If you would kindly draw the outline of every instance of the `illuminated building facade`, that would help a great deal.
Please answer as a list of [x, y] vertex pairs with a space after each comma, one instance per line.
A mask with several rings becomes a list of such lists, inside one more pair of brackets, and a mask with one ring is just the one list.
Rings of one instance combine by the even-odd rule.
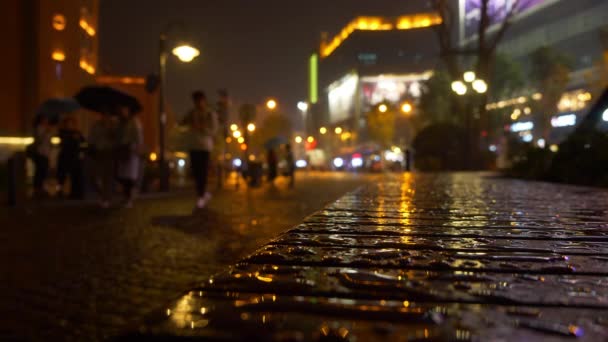
[[432, 71], [439, 65], [439, 49], [436, 43], [437, 39], [432, 27], [441, 22], [439, 17], [431, 13], [422, 13], [393, 18], [375, 17], [358, 17], [348, 24], [333, 38], [324, 33], [318, 55], [311, 57], [310, 77], [311, 91], [310, 103], [315, 103], [312, 99], [317, 99], [318, 103], [312, 108], [312, 120], [306, 124], [309, 132], [318, 132], [321, 127], [335, 128], [339, 127], [353, 133], [356, 140], [364, 140], [366, 124], [365, 115], [372, 107], [382, 103], [390, 103], [398, 107], [402, 101], [416, 101], [421, 92], [422, 83], [432, 76]]
[[[573, 67], [568, 88], [552, 112], [550, 124], [552, 128], [550, 141], [539, 143], [534, 123], [533, 102], [542, 99], [542, 93], [524, 94], [512, 99], [496, 99], [487, 107], [491, 115], [505, 115], [506, 126], [511, 133], [519, 135], [523, 141], [534, 142], [541, 145], [560, 142], [571, 132], [593, 102], [594, 98], [602, 88], [601, 77], [607, 78], [606, 72], [608, 65], [608, 47], [606, 43], [608, 31], [608, 24], [605, 19], [608, 12], [608, 2], [604, 0], [523, 0], [524, 9], [514, 17], [512, 25], [498, 47], [498, 51], [513, 58], [522, 64], [525, 69], [530, 68], [529, 57], [538, 47], [549, 46], [569, 57]], [[479, 19], [478, 1], [470, 0], [459, 0], [461, 16], [460, 20], [461, 46], [472, 46], [476, 38], [475, 29]], [[500, 13], [505, 13], [505, 7], [513, 3], [513, 0], [497, 1], [497, 7], [490, 9], [500, 20]], [[491, 34], [497, 30], [496, 26], [490, 29]], [[608, 86], [607, 82], [603, 82], [603, 87]]]
[[98, 10], [99, 0], [3, 0], [1, 6], [3, 17], [1, 25], [5, 45], [0, 56], [0, 62], [3, 67], [3, 80], [0, 91], [0, 102], [3, 106], [3, 113], [0, 117], [0, 136], [21, 136], [31, 133], [31, 123], [37, 107], [48, 98], [73, 96], [82, 86], [95, 83], [95, 75], [97, 71], [98, 41], [97, 36]]

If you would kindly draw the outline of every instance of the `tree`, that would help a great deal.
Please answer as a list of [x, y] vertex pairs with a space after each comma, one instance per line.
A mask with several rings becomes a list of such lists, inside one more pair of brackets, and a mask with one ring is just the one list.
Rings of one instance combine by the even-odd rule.
[[491, 74], [492, 83], [490, 84], [489, 95], [492, 99], [496, 100], [514, 97], [521, 94], [521, 89], [526, 86], [526, 82], [522, 66], [517, 62], [508, 56], [503, 54], [497, 54], [491, 70]]
[[[512, 19], [533, 0], [515, 0], [505, 7], [491, 6], [491, 0], [477, 0], [471, 2], [477, 7], [479, 14], [479, 21], [477, 25], [475, 44], [471, 47], [460, 47], [457, 39], [458, 29], [458, 13], [451, 0], [429, 0], [430, 7], [443, 18], [441, 24], [435, 26], [435, 31], [439, 44], [441, 57], [452, 80], [459, 80], [462, 76], [463, 70], [460, 64], [460, 58], [464, 56], [472, 58], [475, 72], [478, 76], [491, 86], [492, 82], [490, 71], [494, 61], [497, 47], [511, 25]], [[451, 104], [455, 111], [463, 114], [465, 127], [468, 133], [467, 145], [470, 151], [467, 155], [469, 167], [473, 168], [479, 165], [479, 145], [481, 121], [486, 120], [486, 107], [488, 100], [488, 94], [482, 94], [476, 97], [475, 101], [467, 101], [452, 94]], [[497, 29], [491, 33], [489, 29], [496, 25]]]
[[[395, 125], [397, 112], [396, 109], [388, 105], [384, 104], [385, 105], [376, 106], [367, 116], [369, 135], [371, 139], [385, 147], [392, 145], [395, 133]], [[386, 106], [387, 109], [384, 113], [379, 110], [380, 106]]]
[[278, 137], [291, 138], [292, 126], [290, 120], [286, 116], [279, 113], [270, 113], [263, 121], [251, 137], [251, 142], [253, 146], [261, 148], [265, 142], [273, 138]]
[[547, 141], [551, 130], [550, 123], [551, 118], [557, 111], [557, 106], [563, 94], [566, 90], [571, 69], [569, 58], [550, 47], [541, 47], [534, 51], [531, 57], [531, 67], [530, 74], [533, 87], [542, 94], [542, 99], [534, 104], [536, 135]]
[[450, 77], [444, 69], [438, 69], [431, 78], [424, 83], [419, 103], [419, 109], [422, 114], [423, 115], [419, 116], [422, 125], [444, 122], [450, 122], [454, 123], [461, 122], [460, 118], [456, 115], [452, 115], [451, 98]]

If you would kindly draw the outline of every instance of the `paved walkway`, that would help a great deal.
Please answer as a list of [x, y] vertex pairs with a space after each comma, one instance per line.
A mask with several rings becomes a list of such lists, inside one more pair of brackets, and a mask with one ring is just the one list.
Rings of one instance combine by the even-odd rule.
[[138, 201], [135, 208], [102, 210], [94, 204], [52, 201], [20, 208], [0, 208], [0, 341], [19, 339], [30, 341], [94, 341], [121, 334], [139, 322], [145, 314], [166, 305], [168, 299], [177, 297], [187, 288], [224, 269], [315, 212], [366, 182], [366, 178], [347, 174], [301, 173], [294, 190], [287, 189], [287, 185], [281, 178], [275, 188], [267, 186], [249, 191], [244, 185], [237, 191], [231, 188], [215, 193], [208, 209], [193, 215], [194, 195], [190, 192], [182, 195], [160, 196]]
[[407, 175], [393, 177], [350, 193], [225, 271], [192, 289], [165, 309], [148, 317], [143, 336], [192, 336], [228, 340], [310, 341], [408, 341], [417, 340], [460, 341], [608, 341], [608, 191], [604, 190], [493, 178], [478, 174]]

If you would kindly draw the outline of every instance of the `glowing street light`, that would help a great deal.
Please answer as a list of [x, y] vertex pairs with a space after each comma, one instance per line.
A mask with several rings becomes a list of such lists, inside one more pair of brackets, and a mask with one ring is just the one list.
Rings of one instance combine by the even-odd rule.
[[309, 143], [313, 143], [315, 141], [314, 137], [310, 136], [307, 138], [307, 142]]
[[452, 81], [451, 87], [454, 92], [459, 95], [465, 95], [467, 92], [467, 87], [465, 83], [461, 81], [454, 81], [453, 83]]
[[267, 101], [266, 105], [269, 110], [273, 110], [277, 108], [277, 102], [275, 100], [271, 99]]
[[303, 142], [303, 138], [301, 136], [297, 136], [295, 137], [295, 141], [297, 144], [301, 144]]
[[335, 133], [339, 135], [340, 134], [344, 131], [343, 130], [341, 127], [336, 127], [335, 129]]
[[298, 102], [297, 107], [300, 111], [305, 112], [307, 111], [309, 107], [308, 103], [301, 101], [302, 102]]
[[257, 129], [256, 128], [255, 124], [251, 123], [249, 125], [248, 123], [247, 129], [249, 132], [253, 132]]
[[383, 104], [381, 104], [378, 108], [381, 113], [385, 113], [389, 110], [388, 109], [387, 105]]
[[187, 44], [183, 44], [183, 45], [178, 46], [173, 49], [172, 52], [179, 60], [183, 62], [188, 63], [192, 61], [197, 57], [200, 55], [200, 51], [194, 47]]
[[238, 130], [238, 125], [234, 124], [233, 123], [230, 127], [230, 130], [233, 131], [233, 132]]
[[406, 114], [408, 114], [412, 112], [413, 108], [411, 104], [406, 102], [401, 107], [401, 111]]
[[475, 72], [472, 71], [468, 71], [464, 73], [463, 77], [465, 81], [465, 82], [470, 83], [474, 82], [476, 78], [476, 76]]
[[327, 132], [327, 128], [325, 127], [321, 127], [319, 130], [320, 134], [325, 135]]
[[488, 88], [488, 87], [485, 81], [480, 79], [478, 79], [473, 82], [473, 89], [478, 93], [483, 94], [487, 92]]
[[238, 131], [234, 131], [233, 133], [233, 137], [238, 139], [239, 138], [243, 137], [242, 136], [242, 133], [241, 132], [237, 130]]

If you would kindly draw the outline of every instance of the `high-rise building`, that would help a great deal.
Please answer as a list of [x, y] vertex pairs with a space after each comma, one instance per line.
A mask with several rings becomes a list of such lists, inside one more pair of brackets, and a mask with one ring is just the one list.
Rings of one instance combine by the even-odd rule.
[[22, 136], [31, 132], [31, 122], [38, 106], [46, 99], [60, 97], [71, 97], [84, 85], [95, 83], [95, 75], [97, 71], [98, 41], [97, 36], [99, 0], [2, 0], [0, 7], [4, 17], [0, 24], [0, 31], [3, 36], [3, 51], [0, 55], [0, 63], [3, 67], [3, 81], [0, 86], [0, 101], [3, 109], [0, 118], [0, 136]]

